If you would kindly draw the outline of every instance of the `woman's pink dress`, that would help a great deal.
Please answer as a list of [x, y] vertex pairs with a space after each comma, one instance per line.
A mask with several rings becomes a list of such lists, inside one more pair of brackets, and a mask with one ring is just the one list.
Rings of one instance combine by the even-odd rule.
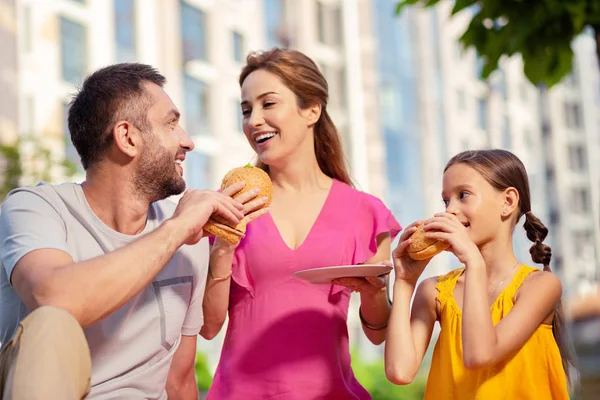
[[269, 214], [260, 217], [248, 226], [246, 236], [237, 249], [234, 257], [229, 309], [229, 322], [219, 364], [207, 399], [267, 399], [290, 400], [331, 399], [371, 399], [370, 395], [358, 382], [352, 373], [346, 322], [351, 292], [344, 287], [335, 285], [313, 285], [293, 277], [291, 273], [310, 268], [363, 263], [376, 253], [376, 236], [388, 231], [393, 239], [402, 227], [379, 199], [334, 180], [324, 206], [304, 242], [295, 251], [287, 246]]

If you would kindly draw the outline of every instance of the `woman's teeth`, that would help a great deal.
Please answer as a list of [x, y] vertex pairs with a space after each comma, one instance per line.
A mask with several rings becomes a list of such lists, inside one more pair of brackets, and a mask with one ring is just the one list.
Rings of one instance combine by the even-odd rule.
[[256, 138], [255, 136], [255, 141], [258, 143], [263, 143], [276, 135], [276, 133], [272, 132], [271, 133], [267, 133], [259, 135]]

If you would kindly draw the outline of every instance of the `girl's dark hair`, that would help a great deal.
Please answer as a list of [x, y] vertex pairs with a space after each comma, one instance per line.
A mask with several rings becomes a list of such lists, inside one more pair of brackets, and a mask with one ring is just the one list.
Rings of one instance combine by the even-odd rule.
[[[319, 167], [326, 175], [353, 186], [348, 171], [339, 134], [326, 109], [328, 98], [328, 84], [316, 65], [309, 57], [298, 51], [286, 49], [274, 48], [268, 51], [250, 53], [247, 58], [246, 63], [239, 77], [240, 87], [251, 73], [258, 70], [265, 70], [275, 75], [295, 94], [300, 108], [305, 108], [315, 104], [321, 104], [321, 115], [314, 128], [315, 138], [315, 152]], [[268, 166], [259, 160], [256, 165], [268, 172]]]
[[[516, 189], [519, 194], [519, 214], [516, 221], [525, 216], [524, 228], [528, 239], [534, 243], [530, 248], [530, 252], [533, 262], [543, 264], [544, 271], [551, 271], [550, 262], [552, 254], [549, 246], [543, 243], [548, 234], [548, 228], [531, 212], [531, 201], [530, 190], [527, 172], [522, 162], [511, 152], [499, 149], [490, 150], [475, 150], [462, 152], [451, 158], [445, 167], [444, 173], [453, 165], [461, 163], [470, 166], [482, 175], [486, 181], [498, 190], [502, 191], [511, 187]], [[553, 330], [554, 336], [560, 350], [563, 366], [570, 385], [569, 369], [574, 363], [573, 350], [568, 339], [562, 302], [559, 300], [553, 321]]]

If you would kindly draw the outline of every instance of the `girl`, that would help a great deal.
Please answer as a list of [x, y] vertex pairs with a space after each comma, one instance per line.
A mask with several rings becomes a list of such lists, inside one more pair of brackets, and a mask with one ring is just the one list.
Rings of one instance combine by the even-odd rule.
[[[435, 348], [424, 399], [533, 399], [568, 399], [567, 382], [568, 365], [571, 359], [566, 340], [560, 303], [562, 288], [558, 278], [550, 272], [551, 249], [542, 243], [549, 231], [532, 212], [528, 179], [524, 166], [516, 156], [505, 150], [464, 151], [452, 158], [445, 167], [442, 196], [446, 210], [423, 223], [428, 237], [445, 241], [451, 245], [449, 249], [465, 266], [444, 275], [422, 281], [417, 290], [411, 312], [409, 305], [417, 280], [429, 261], [414, 261], [407, 256], [406, 249], [410, 242], [410, 236], [422, 222], [418, 221], [407, 228], [393, 254], [395, 270], [394, 299], [385, 348], [385, 365], [387, 378], [398, 385], [410, 383], [417, 372], [429, 343], [435, 321], [440, 321], [441, 331]], [[515, 256], [512, 246], [512, 231], [522, 216], [527, 236], [535, 244], [529, 249], [534, 262], [543, 264], [544, 272], [522, 264]]]
[[273, 192], [270, 212], [248, 225], [246, 235], [237, 249], [217, 240], [212, 254], [229, 254], [229, 262], [211, 261], [212, 282], [221, 288], [220, 297], [213, 294], [205, 299], [205, 307], [222, 310], [222, 320], [205, 321], [215, 335], [220, 330], [228, 310], [229, 322], [220, 360], [208, 399], [371, 399], [355, 378], [350, 366], [347, 320], [351, 289], [359, 290], [361, 301], [360, 314], [365, 333], [372, 342], [379, 344], [384, 340], [390, 308], [386, 293], [386, 283], [384, 278], [344, 278], [327, 285], [313, 285], [293, 278], [293, 272], [309, 268], [379, 262], [389, 258], [391, 241], [401, 228], [388, 209], [376, 198], [353, 188], [345, 164], [339, 136], [327, 110], [328, 90], [326, 81], [313, 61], [298, 51], [276, 49], [250, 55], [240, 77], [244, 133], [259, 159], [258, 166], [268, 172], [273, 182]]

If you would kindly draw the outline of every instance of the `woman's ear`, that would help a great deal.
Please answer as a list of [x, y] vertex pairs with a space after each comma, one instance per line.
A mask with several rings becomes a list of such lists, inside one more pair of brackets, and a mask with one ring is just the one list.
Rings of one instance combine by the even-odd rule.
[[322, 109], [322, 108], [321, 104], [317, 103], [315, 103], [315, 104], [306, 108], [301, 110], [301, 112], [303, 116], [307, 121], [307, 125], [310, 126], [314, 125], [319, 119], [321, 115]]
[[142, 133], [127, 121], [120, 121], [115, 124], [112, 133], [115, 144], [120, 151], [131, 158], [135, 157], [139, 152], [142, 139], [140, 135]]

